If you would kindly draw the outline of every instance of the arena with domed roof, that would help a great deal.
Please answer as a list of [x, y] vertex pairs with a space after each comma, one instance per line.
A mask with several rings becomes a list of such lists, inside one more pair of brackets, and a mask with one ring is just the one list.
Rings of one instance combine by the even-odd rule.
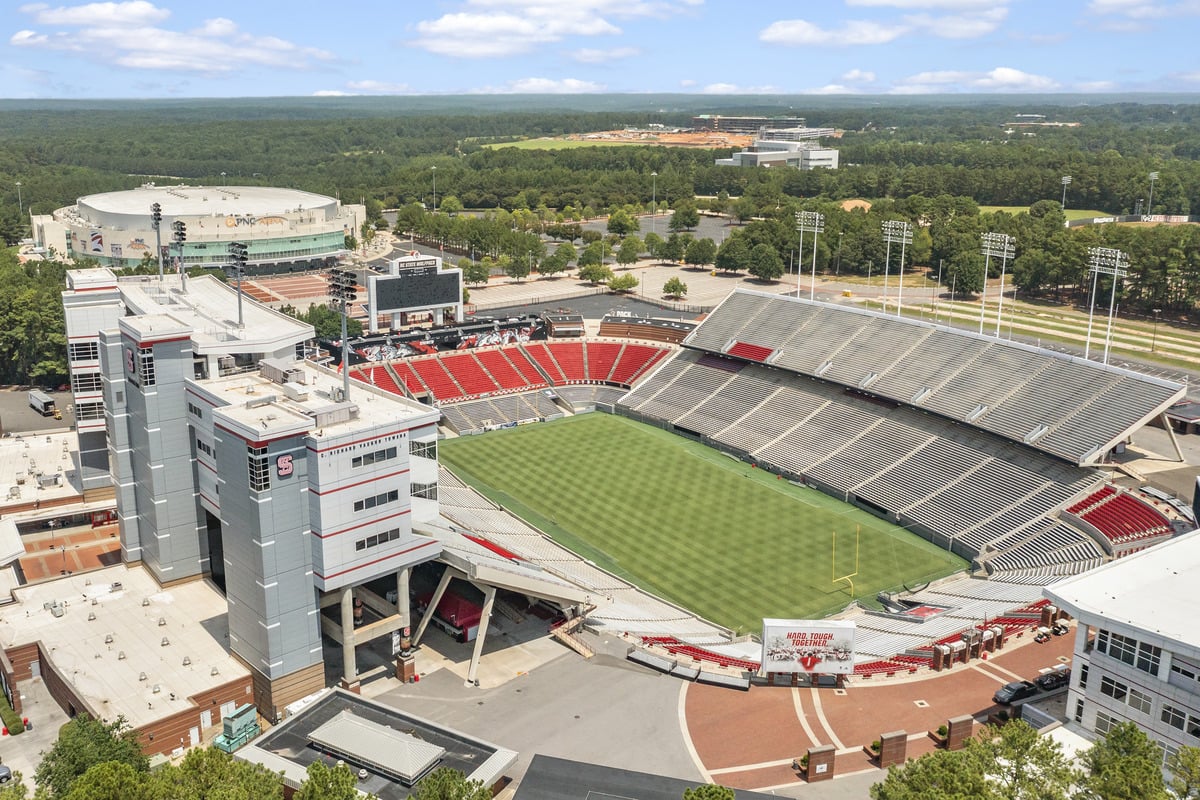
[[[342, 204], [338, 199], [294, 189], [252, 186], [203, 186], [146, 184], [136, 189], [85, 196], [51, 214], [31, 217], [37, 245], [74, 259], [90, 259], [110, 268], [136, 267], [160, 247], [171, 270], [178, 266], [207, 267], [228, 263], [229, 244], [236, 241], [247, 244], [249, 274], [255, 274], [329, 267], [345, 250], [345, 235], [356, 232], [365, 218], [365, 208], [358, 204]], [[177, 220], [186, 227], [181, 254], [174, 235]], [[154, 230], [152, 210], [156, 203], [162, 213], [159, 231]]]

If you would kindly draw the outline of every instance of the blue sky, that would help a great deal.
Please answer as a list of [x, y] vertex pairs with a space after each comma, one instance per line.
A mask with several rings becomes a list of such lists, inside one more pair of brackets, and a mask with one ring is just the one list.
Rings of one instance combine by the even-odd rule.
[[1200, 91], [1200, 63], [1195, 42], [1200, 29], [1200, 0], [740, 0], [393, 0], [389, 2], [278, 0], [138, 0], [65, 5], [0, 1], [0, 19], [7, 29], [0, 38], [0, 96], [11, 98], [121, 98], [504, 93], [677, 92], [701, 94], [867, 94]]

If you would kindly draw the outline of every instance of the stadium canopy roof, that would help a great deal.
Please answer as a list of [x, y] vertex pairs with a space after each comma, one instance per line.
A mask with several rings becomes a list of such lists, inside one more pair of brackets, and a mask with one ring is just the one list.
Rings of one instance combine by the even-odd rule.
[[1182, 384], [992, 336], [858, 308], [739, 289], [734, 291], [682, 342], [683, 346], [759, 363], [832, 382], [863, 393], [928, 411], [987, 431], [1080, 465], [1096, 464], [1110, 449], [1184, 397], [1187, 388]]

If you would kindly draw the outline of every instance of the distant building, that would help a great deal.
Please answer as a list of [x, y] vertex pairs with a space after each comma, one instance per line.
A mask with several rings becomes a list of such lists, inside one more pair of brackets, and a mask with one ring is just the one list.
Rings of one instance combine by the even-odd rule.
[[776, 128], [803, 128], [806, 124], [805, 118], [793, 117], [739, 116], [708, 115], [700, 115], [692, 118], [692, 127], [698, 130], [718, 131], [726, 133], [755, 134], [763, 127]]
[[1200, 747], [1200, 630], [1195, 621], [1195, 583], [1200, 571], [1200, 531], [1196, 531], [1050, 585], [1043, 592], [1051, 601], [1078, 621], [1073, 658], [1073, 670], [1066, 711], [1068, 719], [1089, 735], [1103, 735], [1116, 723], [1132, 721], [1160, 746], [1164, 759], [1183, 746]]
[[[182, 264], [187, 267], [212, 267], [228, 263], [228, 244], [236, 240], [248, 245], [248, 274], [328, 267], [345, 251], [345, 235], [356, 234], [366, 215], [363, 205], [344, 205], [334, 198], [292, 189], [250, 186], [159, 186], [148, 184], [136, 189], [80, 197], [74, 205], [59, 208], [50, 215], [31, 215], [31, 222], [37, 246], [71, 259], [90, 259], [114, 269], [139, 266], [147, 255], [156, 259], [155, 246], [166, 248], [168, 266], [181, 254], [173, 245], [173, 224], [181, 220], [186, 226], [186, 239], [182, 252]], [[150, 218], [153, 203], [160, 205], [162, 217], [157, 236]]]
[[755, 167], [789, 167], [801, 170], [823, 169], [837, 169], [839, 161], [839, 150], [819, 145], [818, 140], [823, 137], [836, 135], [836, 131], [831, 128], [811, 128], [801, 125], [792, 127], [783, 127], [764, 125], [758, 129], [758, 135], [748, 149], [733, 153], [730, 157], [715, 160], [716, 166]]

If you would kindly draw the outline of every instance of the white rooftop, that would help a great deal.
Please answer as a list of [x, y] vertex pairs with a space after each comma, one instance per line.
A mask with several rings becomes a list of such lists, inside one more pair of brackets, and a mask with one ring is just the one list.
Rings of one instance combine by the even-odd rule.
[[[16, 604], [0, 608], [0, 648], [40, 641], [44, 655], [98, 716], [111, 720], [123, 714], [134, 728], [193, 706], [188, 697], [248, 675], [248, 670], [227, 652], [227, 602], [208, 581], [197, 580], [162, 589], [142, 567], [120, 565], [16, 589]], [[59, 617], [43, 605], [55, 602], [63, 607]]]
[[[192, 328], [193, 346], [198, 354], [219, 354], [243, 352], [272, 352], [313, 337], [314, 333], [312, 326], [266, 306], [243, 293], [241, 306], [243, 326], [238, 326], [238, 293], [235, 287], [209, 275], [187, 279], [185, 285], [178, 275], [168, 271], [161, 282], [157, 276], [135, 276], [118, 278], [106, 267], [69, 272], [68, 285], [78, 291], [87, 292], [91, 287], [116, 285], [129, 312], [136, 316], [169, 315], [177, 323]], [[138, 324], [126, 317], [130, 324]]]
[[[74, 432], [59, 428], [52, 431], [16, 433], [9, 437], [0, 438], [0, 506], [37, 501], [57, 501], [67, 498], [81, 498], [82, 492], [76, 468], [77, 442]], [[69, 395], [56, 395], [60, 403], [67, 399]]]
[[333, 198], [295, 189], [253, 186], [189, 186], [185, 185], [159, 186], [149, 184], [135, 189], [90, 195], [77, 199], [82, 215], [85, 207], [112, 214], [131, 214], [149, 216], [151, 204], [158, 202], [161, 206], [164, 218], [218, 214], [252, 215], [257, 216], [290, 212], [302, 209], [333, 207], [338, 202]]
[[1200, 627], [1196, 623], [1195, 599], [1197, 583], [1200, 579], [1200, 529], [1111, 562], [1085, 573], [1067, 578], [1044, 588], [1046, 596], [1073, 615], [1099, 617], [1127, 625], [1158, 636], [1173, 643], [1175, 652], [1188, 651], [1193, 658], [1200, 658]]
[[349, 403], [357, 409], [354, 416], [336, 413], [338, 408], [347, 404], [337, 402], [335, 395], [343, 387], [343, 378], [339, 373], [308, 361], [296, 360], [287, 363], [288, 368], [300, 371], [301, 381], [294, 381], [286, 386], [264, 377], [258, 370], [200, 381], [199, 385], [229, 403], [219, 411], [234, 421], [268, 434], [281, 435], [301, 429], [317, 429], [324, 435], [336, 436], [347, 432], [404, 421], [416, 425], [436, 422], [441, 413], [436, 409], [357, 381], [352, 381]]

